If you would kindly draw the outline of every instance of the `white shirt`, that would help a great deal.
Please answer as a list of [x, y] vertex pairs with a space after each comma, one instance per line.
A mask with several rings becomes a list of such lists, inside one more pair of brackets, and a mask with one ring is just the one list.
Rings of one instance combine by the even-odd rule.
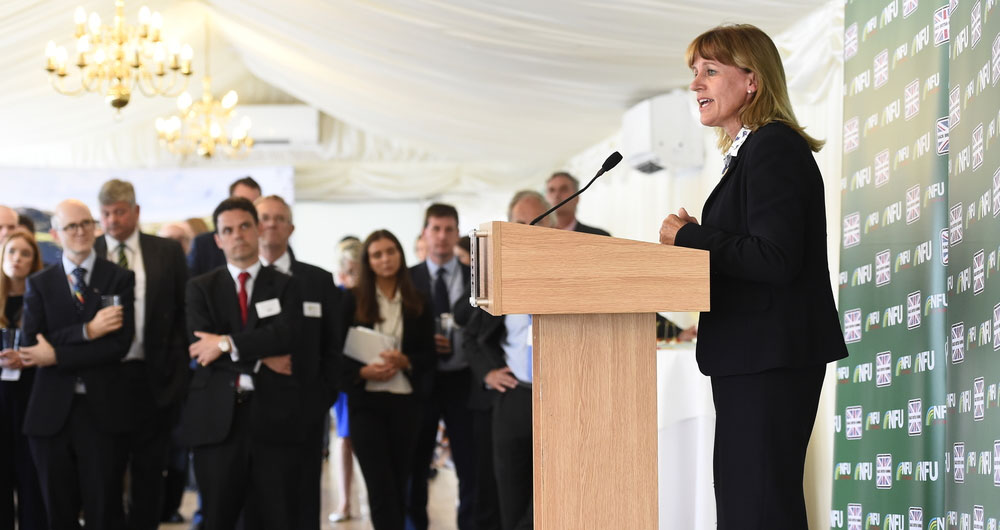
[[272, 266], [277, 270], [287, 275], [292, 275], [290, 268], [291, 266], [291, 259], [289, 253], [286, 251], [272, 263], [268, 263], [266, 259], [260, 256], [260, 261], [264, 267]]
[[104, 236], [108, 251], [107, 256], [108, 260], [116, 264], [118, 263], [118, 248], [121, 243], [125, 244], [125, 252], [128, 262], [128, 268], [134, 272], [135, 276], [134, 301], [135, 325], [135, 336], [124, 361], [141, 360], [145, 359], [142, 341], [144, 328], [146, 277], [139, 239], [139, 231], [135, 230], [124, 242], [119, 242], [108, 234]]
[[375, 324], [374, 330], [385, 335], [393, 337], [396, 342], [396, 347], [398, 350], [401, 346], [403, 330], [403, 319], [401, 295], [398, 288], [391, 299], [386, 297], [381, 290], [376, 285], [376, 297], [380, 315], [384, 320]]
[[[262, 266], [260, 261], [258, 261], [245, 269], [241, 269], [232, 264], [227, 262], [227, 268], [234, 281], [237, 294], [239, 294], [240, 288], [239, 275], [243, 272], [248, 272], [250, 275], [245, 284], [245, 288], [247, 297], [247, 309], [249, 315], [250, 305], [252, 297], [253, 286]], [[252, 379], [248, 374], [240, 374], [239, 379], [239, 387], [243, 390], [254, 390]], [[229, 335], [228, 339], [231, 346], [230, 357], [233, 362], [238, 362], [240, 357], [235, 343]], [[259, 360], [254, 369], [254, 373], [258, 370], [261, 362]]]

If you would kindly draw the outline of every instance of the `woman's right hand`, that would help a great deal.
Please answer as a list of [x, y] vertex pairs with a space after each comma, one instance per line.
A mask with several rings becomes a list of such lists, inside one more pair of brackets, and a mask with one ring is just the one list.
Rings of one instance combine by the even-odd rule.
[[387, 363], [375, 363], [361, 367], [360, 375], [363, 379], [375, 381], [386, 381], [394, 376], [399, 371], [395, 367]]
[[14, 370], [18, 370], [22, 368], [22, 364], [18, 352], [11, 349], [0, 351], [0, 364], [4, 368]]

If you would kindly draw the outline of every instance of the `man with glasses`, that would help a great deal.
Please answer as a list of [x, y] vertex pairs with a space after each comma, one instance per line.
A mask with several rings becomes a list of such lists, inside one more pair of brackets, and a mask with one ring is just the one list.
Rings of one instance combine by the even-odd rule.
[[122, 360], [129, 350], [134, 334], [133, 291], [135, 274], [97, 256], [92, 249], [95, 238], [95, 222], [87, 206], [78, 200], [65, 200], [56, 207], [51, 235], [64, 248], [61, 261], [28, 278], [24, 300], [23, 329], [26, 346], [20, 349], [23, 365], [38, 367], [24, 422], [24, 431], [29, 439], [51, 528], [77, 528], [81, 507], [86, 529], [117, 530], [124, 527], [122, 508], [123, 435], [133, 427], [136, 417], [126, 386], [122, 384]]

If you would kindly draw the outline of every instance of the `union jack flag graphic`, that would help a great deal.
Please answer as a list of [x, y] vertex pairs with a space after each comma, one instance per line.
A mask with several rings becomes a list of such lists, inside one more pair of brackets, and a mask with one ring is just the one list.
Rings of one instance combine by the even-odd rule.
[[875, 359], [876, 369], [876, 387], [886, 387], [891, 385], [892, 379], [891, 352], [888, 351], [877, 354]]
[[907, 295], [907, 329], [914, 329], [920, 327], [921, 323], [921, 291], [916, 291]]
[[908, 436], [916, 436], [922, 434], [922, 400], [918, 397], [917, 399], [908, 400]]
[[943, 117], [936, 121], [936, 146], [938, 155], [946, 155], [949, 151], [949, 117]]
[[918, 7], [919, 0], [903, 0], [903, 17], [906, 18], [910, 16]]
[[918, 184], [906, 190], [906, 224], [911, 224], [920, 219], [920, 185]]
[[934, 34], [934, 45], [939, 46], [949, 41], [949, 7], [943, 7], [935, 11], [933, 18]]
[[974, 380], [973, 387], [973, 414], [974, 420], [979, 421], [985, 418], [985, 382], [983, 377], [979, 377]]
[[878, 454], [876, 457], [876, 489], [891, 489], [892, 485], [892, 454]]
[[844, 60], [846, 61], [855, 56], [858, 52], [859, 47], [858, 32], [858, 27], [857, 23], [853, 23], [845, 29], [844, 42]]
[[999, 167], [993, 176], [993, 198], [992, 203], [993, 217], [997, 217], [1000, 216], [1000, 169]]
[[873, 64], [874, 87], [878, 88], [885, 85], [888, 81], [889, 75], [889, 58], [888, 49], [882, 51], [874, 57]]
[[880, 287], [889, 284], [891, 281], [891, 253], [889, 249], [883, 251], [876, 254], [875, 259], [876, 275], [875, 279], [876, 287]]
[[984, 156], [983, 128], [983, 124], [979, 124], [973, 131], [972, 140], [972, 146], [973, 150], [972, 159], [973, 170], [977, 169], [983, 164]]
[[984, 249], [981, 249], [974, 254], [973, 263], [973, 289], [974, 295], [978, 295], [982, 293], [985, 287], [985, 272]]
[[956, 442], [953, 447], [953, 459], [954, 481], [957, 483], [964, 483], [965, 473], [965, 445], [961, 442]]
[[890, 155], [888, 149], [882, 151], [875, 155], [874, 160], [875, 184], [876, 188], [883, 186], [889, 181], [890, 175]]
[[964, 361], [964, 322], [959, 322], [951, 326], [951, 341], [952, 363], [957, 364]]
[[960, 201], [949, 210], [949, 219], [950, 237], [949, 246], [959, 245], [963, 238], [963, 231], [962, 220], [963, 206]]
[[860, 214], [859, 212], [855, 212], [844, 217], [843, 224], [843, 247], [846, 249], [857, 245], [860, 241], [861, 235]]
[[999, 80], [1000, 82], [1000, 33], [994, 40], [992, 45], [991, 68], [991, 75], [992, 73], [991, 81], [992, 85], [996, 85]]
[[905, 119], [909, 120], [919, 113], [920, 105], [920, 84], [919, 79], [915, 79], [904, 88], [904, 101], [905, 105], [904, 114]]
[[984, 506], [975, 505], [973, 509], [973, 530], [984, 530]]
[[992, 323], [993, 339], [993, 350], [995, 351], [1000, 350], [1000, 303], [993, 307], [993, 319]]
[[941, 244], [941, 261], [942, 265], [948, 265], [948, 256], [949, 246], [950, 230], [947, 228], [942, 229], [940, 234]]
[[847, 530], [862, 530], [862, 505], [860, 504], [852, 503], [847, 505]]
[[[993, 459], [993, 463], [1000, 462], [1000, 440], [994, 441]], [[994, 464], [994, 485], [1000, 487], [1000, 465]]]
[[961, 87], [957, 84], [949, 93], [949, 126], [956, 126], [960, 123], [961, 115], [960, 107], [961, 95]]
[[862, 439], [862, 406], [853, 406], [851, 407], [847, 407], [845, 411], [846, 438], [850, 440]]
[[857, 149], [859, 145], [860, 134], [859, 129], [859, 117], [854, 117], [844, 122], [844, 154], [849, 153]]
[[982, 32], [982, 23], [981, 2], [977, 1], [973, 6], [971, 16], [971, 31], [972, 35], [971, 40], [971, 46], [974, 48], [978, 43], [981, 38]]
[[844, 316], [845, 342], [849, 344], [859, 342], [862, 337], [862, 313], [860, 308], [845, 311]]

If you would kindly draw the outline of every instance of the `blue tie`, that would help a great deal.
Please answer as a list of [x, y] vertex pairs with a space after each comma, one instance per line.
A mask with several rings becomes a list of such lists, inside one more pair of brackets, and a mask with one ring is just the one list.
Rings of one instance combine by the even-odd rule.
[[85, 278], [86, 270], [80, 267], [76, 267], [72, 272], [73, 282], [73, 295], [77, 310], [82, 310], [85, 304], [85, 295], [86, 285]]

